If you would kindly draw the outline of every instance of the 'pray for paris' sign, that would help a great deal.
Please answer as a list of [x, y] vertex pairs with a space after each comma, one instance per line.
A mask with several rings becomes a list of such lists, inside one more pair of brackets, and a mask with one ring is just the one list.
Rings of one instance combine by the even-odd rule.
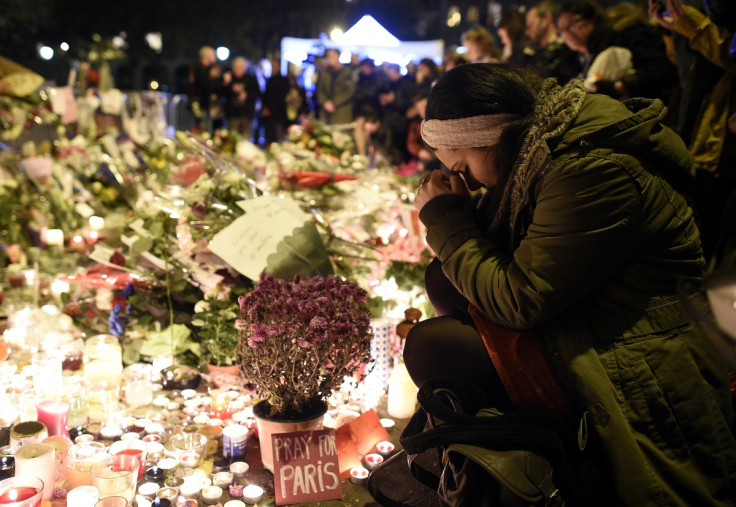
[[282, 505], [338, 499], [343, 498], [339, 469], [336, 433], [334, 429], [272, 434], [272, 445], [274, 464], [275, 501], [277, 505]]

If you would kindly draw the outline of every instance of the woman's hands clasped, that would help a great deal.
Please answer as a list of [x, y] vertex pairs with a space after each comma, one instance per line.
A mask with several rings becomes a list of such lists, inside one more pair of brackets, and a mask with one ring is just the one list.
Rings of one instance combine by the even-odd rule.
[[417, 190], [414, 203], [415, 208], [418, 212], [432, 199], [441, 195], [448, 194], [455, 194], [463, 196], [469, 204], [470, 202], [470, 193], [467, 185], [464, 179], [456, 173], [446, 174], [439, 170], [435, 170], [429, 175], [423, 177]]

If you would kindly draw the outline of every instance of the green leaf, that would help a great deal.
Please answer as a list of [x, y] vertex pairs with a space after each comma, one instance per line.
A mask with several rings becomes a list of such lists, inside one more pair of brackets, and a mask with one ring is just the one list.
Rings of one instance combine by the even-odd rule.
[[132, 248], [133, 252], [137, 254], [150, 251], [153, 246], [153, 239], [145, 237], [141, 237], [133, 243]]
[[163, 224], [158, 221], [154, 221], [149, 228], [149, 233], [154, 237], [159, 237], [162, 235], [163, 231]]
[[140, 349], [141, 354], [152, 357], [158, 355], [176, 355], [179, 351], [192, 350], [190, 346], [195, 343], [190, 338], [191, 332], [185, 325], [179, 324], [175, 324], [159, 332], [150, 332]]

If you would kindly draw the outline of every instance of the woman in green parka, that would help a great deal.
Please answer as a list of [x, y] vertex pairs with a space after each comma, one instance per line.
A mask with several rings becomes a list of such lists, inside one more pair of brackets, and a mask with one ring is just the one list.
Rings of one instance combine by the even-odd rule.
[[[732, 411], [726, 367], [690, 320], [683, 303], [708, 308], [698, 295], [680, 296], [679, 286], [701, 282], [705, 265], [692, 212], [682, 192], [694, 175], [689, 151], [677, 135], [660, 123], [666, 110], [659, 100], [635, 99], [622, 103], [601, 95], [586, 95], [582, 81], [573, 81], [561, 88], [554, 80], [541, 81], [522, 69], [506, 65], [478, 64], [456, 68], [442, 76], [430, 94], [421, 135], [449, 171], [435, 171], [417, 190], [415, 204], [436, 257], [427, 272], [427, 291], [439, 316], [416, 325], [407, 338], [403, 357], [417, 386], [435, 377], [461, 377], [478, 383], [499, 406], [519, 404], [513, 372], [548, 368], [571, 410], [561, 415], [588, 429], [588, 448], [599, 454], [615, 489], [614, 505], [734, 505], [736, 501], [736, 441], [731, 430]], [[488, 336], [488, 326], [478, 328], [479, 320], [511, 330], [533, 330], [538, 344], [518, 354], [501, 338]], [[479, 189], [480, 199], [470, 198]]]

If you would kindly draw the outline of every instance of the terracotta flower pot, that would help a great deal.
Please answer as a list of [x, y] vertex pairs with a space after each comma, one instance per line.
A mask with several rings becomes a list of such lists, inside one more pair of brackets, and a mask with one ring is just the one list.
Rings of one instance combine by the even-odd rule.
[[268, 401], [264, 400], [254, 406], [254, 411], [260, 444], [262, 462], [265, 468], [272, 472], [274, 469], [274, 463], [272, 445], [272, 435], [280, 433], [286, 433], [300, 431], [318, 430], [323, 428], [323, 419], [327, 409], [326, 403], [319, 413], [307, 415], [303, 418], [288, 420], [281, 420], [272, 418], [266, 415], [270, 410]]
[[237, 365], [223, 366], [208, 364], [208, 373], [210, 377], [210, 383], [215, 388], [219, 388], [233, 386], [240, 386], [242, 382], [239, 369]]

